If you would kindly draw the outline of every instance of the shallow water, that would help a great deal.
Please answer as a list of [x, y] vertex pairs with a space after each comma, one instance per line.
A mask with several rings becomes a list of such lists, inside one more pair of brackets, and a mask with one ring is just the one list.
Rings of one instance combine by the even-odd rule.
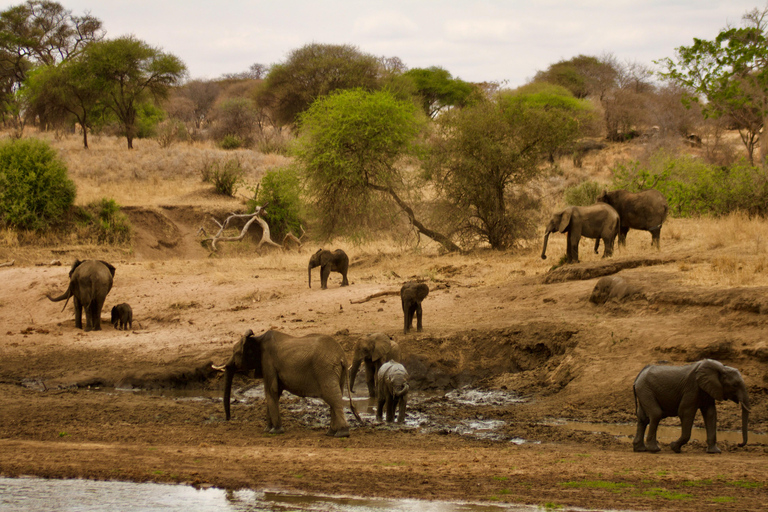
[[346, 512], [373, 512], [386, 511], [409, 512], [531, 512], [544, 510], [538, 507], [519, 505], [499, 505], [438, 501], [373, 499], [356, 497], [311, 495], [293, 493], [245, 490], [230, 491], [214, 488], [199, 490], [189, 486], [148, 483], [78, 480], [52, 480], [36, 478], [0, 478], [0, 509], [4, 512], [91, 512], [100, 511], [147, 512], [160, 511], [164, 512], [211, 511], [246, 512], [281, 511]]

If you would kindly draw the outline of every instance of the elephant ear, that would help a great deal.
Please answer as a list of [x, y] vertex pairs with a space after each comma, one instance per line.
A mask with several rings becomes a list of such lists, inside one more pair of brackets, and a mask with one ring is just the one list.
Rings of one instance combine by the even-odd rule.
[[699, 363], [699, 367], [695, 370], [696, 376], [696, 381], [700, 389], [704, 390], [708, 394], [715, 400], [724, 400], [724, 391], [720, 380], [720, 376], [724, 366], [719, 362], [707, 359]]
[[563, 233], [567, 230], [571, 220], [572, 208], [568, 208], [562, 212], [559, 226], [558, 227], [558, 232]]
[[390, 346], [388, 342], [378, 339], [373, 342], [374, 344], [373, 349], [371, 353], [371, 357], [373, 361], [381, 360], [385, 362], [387, 359]]
[[107, 267], [113, 277], [114, 277], [116, 269], [114, 266], [107, 262], [102, 260], [98, 260], [102, 263]]

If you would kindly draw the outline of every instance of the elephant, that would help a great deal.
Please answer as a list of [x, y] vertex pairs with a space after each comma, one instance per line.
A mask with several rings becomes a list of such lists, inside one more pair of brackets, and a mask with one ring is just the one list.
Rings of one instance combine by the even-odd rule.
[[546, 251], [549, 235], [554, 232], [567, 233], [566, 263], [579, 263], [578, 253], [581, 236], [596, 239], [595, 252], [597, 254], [601, 238], [605, 243], [603, 258], [612, 256], [614, 241], [619, 231], [619, 215], [611, 206], [603, 203], [588, 206], [572, 206], [553, 214], [546, 228], [541, 258], [546, 260]]
[[590, 296], [589, 301], [595, 304], [604, 304], [610, 301], [620, 302], [635, 297], [645, 297], [645, 293], [640, 286], [627, 282], [623, 277], [615, 275], [601, 277], [596, 284]]
[[[667, 417], [679, 416], [682, 426], [682, 432], [680, 438], [670, 444], [673, 451], [679, 454], [683, 445], [689, 441], [694, 420], [697, 409], [701, 411], [706, 428], [707, 440], [707, 453], [721, 453], [716, 444], [716, 426], [717, 420], [715, 400], [730, 400], [742, 406], [742, 432], [743, 442], [738, 446], [746, 446], [748, 439], [749, 399], [746, 386], [738, 370], [711, 359], [705, 359], [695, 363], [683, 366], [648, 365], [638, 374], [633, 386], [637, 417], [637, 429], [633, 444], [634, 451], [659, 452], [660, 448], [656, 439], [657, 428], [660, 420]], [[650, 424], [646, 441], [644, 441], [645, 429]]]
[[403, 312], [404, 314], [404, 335], [412, 328], [413, 318], [415, 312], [417, 319], [417, 331], [422, 331], [422, 302], [427, 296], [429, 292], [429, 288], [427, 284], [410, 281], [403, 284], [400, 291]]
[[311, 287], [311, 279], [312, 269], [319, 266], [321, 267], [321, 289], [327, 289], [327, 282], [331, 272], [339, 272], [342, 276], [342, 280], [341, 287], [350, 285], [347, 278], [349, 263], [348, 255], [342, 250], [338, 249], [332, 252], [328, 250], [320, 249], [310, 257], [308, 268], [308, 279], [310, 289]]
[[605, 191], [596, 201], [611, 205], [618, 213], [621, 222], [618, 240], [619, 246], [625, 246], [627, 233], [630, 229], [634, 229], [650, 231], [652, 238], [652, 245], [660, 250], [660, 231], [668, 213], [668, 204], [665, 196], [655, 189], [649, 189], [635, 193], [623, 190]]
[[53, 298], [50, 294], [46, 295], [49, 300], [56, 302], [66, 300], [63, 310], [66, 306], [70, 297], [73, 298], [75, 313], [75, 328], [83, 329], [82, 312], [85, 307], [86, 323], [85, 331], [96, 330], [101, 330], [101, 313], [105, 299], [112, 287], [116, 268], [105, 261], [97, 260], [89, 260], [81, 261], [76, 259], [71, 268], [69, 274], [70, 281], [67, 290], [61, 295]]
[[384, 409], [386, 406], [386, 420], [389, 424], [395, 420], [395, 409], [398, 408], [397, 423], [404, 423], [405, 419], [405, 414], [409, 385], [408, 381], [409, 377], [408, 372], [402, 364], [392, 361], [388, 361], [381, 366], [376, 375], [376, 382], [378, 406], [376, 415], [377, 421], [382, 421]]
[[113, 307], [111, 311], [111, 324], [117, 329], [132, 329], [132, 322], [133, 318], [132, 309], [130, 305], [126, 303], [122, 303]]
[[331, 336], [316, 334], [296, 337], [272, 329], [257, 337], [249, 328], [234, 346], [231, 358], [224, 365], [212, 367], [225, 373], [225, 386], [223, 398], [226, 421], [230, 419], [230, 400], [233, 377], [238, 372], [254, 371], [254, 377], [263, 379], [267, 413], [265, 433], [279, 434], [284, 432], [281, 421], [278, 404], [280, 396], [284, 390], [301, 397], [319, 397], [330, 406], [330, 425], [326, 435], [338, 437], [349, 437], [349, 427], [343, 411], [343, 391], [346, 383], [350, 399], [350, 407], [357, 420], [363, 423], [354, 406], [349, 386], [347, 361], [341, 346]]
[[365, 363], [367, 385], [370, 399], [376, 397], [376, 391], [375, 375], [378, 370], [386, 361], [393, 360], [399, 362], [401, 357], [399, 344], [383, 333], [376, 333], [367, 335], [357, 341], [355, 345], [352, 365], [350, 369], [350, 388], [354, 389], [355, 380], [361, 363]]

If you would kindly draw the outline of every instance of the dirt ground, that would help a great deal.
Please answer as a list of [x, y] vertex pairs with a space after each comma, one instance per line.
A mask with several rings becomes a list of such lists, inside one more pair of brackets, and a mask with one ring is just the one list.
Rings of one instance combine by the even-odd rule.
[[[584, 263], [552, 271], [533, 249], [524, 255], [488, 253], [441, 255], [410, 251], [395, 253], [346, 247], [352, 261], [349, 287], [339, 288], [340, 277], [333, 273], [328, 290], [320, 290], [317, 270], [308, 289], [306, 263], [312, 250], [255, 255], [252, 246], [230, 248], [225, 256], [210, 259], [194, 235], [206, 213], [193, 207], [127, 209], [137, 231], [132, 250], [68, 247], [36, 251], [6, 250], [1, 256], [17, 263], [0, 269], [3, 291], [0, 302], [0, 475], [172, 482], [229, 488], [269, 488], [331, 494], [522, 503], [565, 508], [648, 510], [764, 510], [768, 488], [768, 446], [757, 440], [742, 448], [721, 439], [722, 455], [706, 455], [702, 443], [694, 440], [677, 455], [664, 444], [661, 454], [632, 453], [628, 436], [557, 427], [562, 420], [630, 426], [635, 419], [631, 385], [640, 368], [660, 360], [682, 365], [708, 356], [741, 369], [752, 398], [751, 434], [765, 434], [768, 427], [768, 294], [765, 286], [720, 287], [692, 285], [683, 274], [711, 265], [715, 255], [686, 247], [687, 224], [672, 219], [673, 239], [662, 237], [662, 252], [650, 252], [648, 233], [629, 233], [634, 244], [603, 262], [582, 246]], [[224, 421], [220, 392], [223, 381], [209, 364], [225, 362], [236, 339], [248, 328], [258, 333], [271, 327], [296, 335], [318, 332], [334, 335], [350, 357], [353, 344], [363, 333], [386, 332], [400, 344], [416, 390], [434, 395], [430, 406], [446, 424], [424, 429], [355, 422], [350, 413], [351, 438], [327, 438], [324, 426], [287, 406], [304, 400], [282, 397], [285, 435], [263, 435], [264, 401], [239, 394], [231, 422]], [[105, 327], [101, 332], [83, 332], [74, 328], [72, 307], [50, 302], [43, 295], [65, 289], [69, 266], [75, 257], [108, 259], [118, 270], [102, 316]], [[403, 335], [399, 298], [394, 294], [363, 300], [380, 291], [395, 291], [407, 279], [425, 279], [432, 291], [424, 303], [424, 332]], [[468, 385], [517, 395], [526, 401], [515, 404], [461, 404], [442, 402], [441, 393]], [[640, 294], [598, 306], [588, 300], [599, 276], [615, 273], [642, 289]], [[458, 434], [450, 426], [471, 420], [501, 420], [500, 438], [488, 439]], [[128, 301], [134, 308], [134, 330], [118, 332], [107, 323], [110, 307]], [[740, 414], [735, 403], [719, 404], [719, 430], [739, 430]], [[553, 258], [564, 251], [564, 242], [553, 238], [549, 251]], [[240, 388], [255, 383], [244, 377], [235, 382]], [[365, 395], [363, 380], [358, 377], [357, 395]]]

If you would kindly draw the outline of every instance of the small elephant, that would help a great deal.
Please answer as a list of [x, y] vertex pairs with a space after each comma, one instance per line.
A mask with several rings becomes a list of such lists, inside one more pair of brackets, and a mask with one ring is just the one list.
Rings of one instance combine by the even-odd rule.
[[101, 330], [101, 313], [105, 299], [112, 287], [116, 268], [105, 261], [97, 260], [89, 260], [81, 261], [76, 259], [71, 268], [69, 274], [70, 281], [67, 290], [61, 295], [53, 298], [50, 294], [46, 295], [49, 300], [56, 302], [67, 299], [63, 309], [67, 306], [69, 298], [73, 298], [75, 313], [75, 328], [83, 329], [82, 312], [85, 307], [86, 323], [85, 331]]
[[122, 303], [113, 307], [111, 311], [111, 324], [117, 329], [123, 330], [126, 329], [132, 329], [132, 320], [133, 318], [132, 309], [130, 305], [126, 303]]
[[233, 377], [238, 372], [254, 371], [254, 377], [263, 379], [267, 414], [265, 432], [273, 434], [283, 433], [278, 404], [281, 393], [286, 390], [297, 396], [322, 398], [330, 407], [330, 426], [326, 435], [338, 437], [349, 437], [349, 427], [343, 411], [343, 391], [346, 385], [350, 400], [350, 407], [357, 420], [363, 423], [354, 406], [349, 386], [347, 361], [341, 346], [330, 336], [314, 334], [297, 338], [271, 329], [258, 337], [249, 329], [234, 346], [231, 358], [224, 365], [212, 367], [225, 373], [225, 386], [223, 400], [226, 420], [230, 420], [230, 400]]
[[378, 370], [386, 361], [393, 360], [399, 362], [401, 357], [399, 344], [383, 333], [376, 333], [367, 335], [357, 341], [355, 345], [352, 365], [350, 369], [350, 388], [354, 389], [355, 380], [361, 363], [365, 363], [367, 385], [370, 399], [376, 397], [376, 391], [375, 375]]
[[[637, 429], [633, 444], [634, 451], [659, 452], [660, 448], [656, 439], [657, 429], [660, 420], [667, 417], [679, 416], [682, 426], [681, 437], [670, 444], [673, 451], [679, 454], [682, 446], [689, 441], [696, 411], [700, 410], [704, 420], [707, 436], [707, 453], [721, 453], [716, 443], [716, 400], [730, 400], [742, 406], [742, 432], [743, 442], [738, 446], [746, 446], [748, 439], [749, 399], [746, 386], [738, 370], [711, 359], [706, 359], [684, 366], [670, 366], [648, 365], [638, 374], [633, 386], [637, 417]], [[645, 429], [649, 424], [648, 435], [644, 442]]]
[[417, 322], [417, 331], [422, 331], [422, 302], [427, 296], [429, 292], [428, 284], [411, 281], [402, 285], [400, 292], [401, 299], [404, 316], [404, 335], [412, 328], [414, 313], [416, 314]]
[[378, 406], [376, 415], [377, 421], [382, 421], [384, 409], [386, 406], [386, 420], [389, 424], [395, 420], [395, 409], [398, 408], [397, 423], [404, 423], [405, 419], [405, 414], [409, 385], [408, 381], [409, 377], [408, 372], [402, 364], [392, 361], [388, 361], [381, 366], [376, 375], [376, 382]]
[[644, 292], [639, 286], [627, 282], [624, 278], [614, 275], [601, 277], [596, 284], [590, 296], [589, 301], [595, 304], [604, 304], [610, 301], [620, 302], [628, 298], [644, 296]]
[[546, 251], [549, 234], [554, 232], [567, 233], [566, 263], [579, 263], [578, 253], [581, 236], [596, 239], [595, 252], [598, 253], [600, 238], [604, 241], [604, 250], [603, 257], [612, 256], [614, 241], [619, 231], [620, 222], [618, 213], [608, 205], [601, 202], [595, 205], [570, 207], [553, 214], [546, 228], [541, 258], [546, 260]]
[[345, 286], [349, 285], [347, 275], [349, 264], [349, 260], [347, 255], [343, 250], [339, 249], [332, 252], [328, 250], [320, 249], [310, 257], [308, 268], [308, 279], [310, 289], [311, 287], [311, 279], [312, 269], [319, 266], [321, 267], [321, 289], [327, 289], [327, 282], [331, 272], [339, 272], [342, 276], [342, 281], [341, 286]]
[[603, 203], [611, 205], [617, 212], [620, 218], [620, 229], [618, 237], [618, 242], [620, 246], [626, 245], [626, 235], [630, 229], [634, 229], [650, 231], [652, 238], [652, 246], [660, 249], [660, 231], [668, 213], [668, 204], [666, 199], [661, 193], [654, 189], [649, 189], [634, 194], [625, 190], [605, 191], [597, 200]]

